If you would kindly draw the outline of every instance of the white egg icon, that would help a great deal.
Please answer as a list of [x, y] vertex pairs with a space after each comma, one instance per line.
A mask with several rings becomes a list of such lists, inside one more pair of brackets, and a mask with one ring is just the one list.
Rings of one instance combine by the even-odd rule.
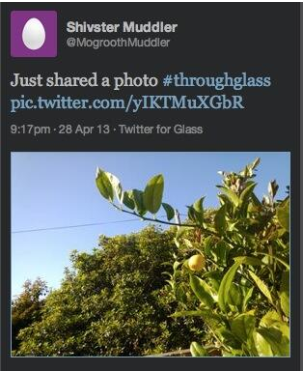
[[24, 26], [22, 33], [22, 39], [24, 44], [28, 49], [35, 50], [40, 49], [43, 45], [45, 41], [46, 37], [46, 35], [44, 27], [40, 20], [36, 18], [30, 18], [26, 23]]

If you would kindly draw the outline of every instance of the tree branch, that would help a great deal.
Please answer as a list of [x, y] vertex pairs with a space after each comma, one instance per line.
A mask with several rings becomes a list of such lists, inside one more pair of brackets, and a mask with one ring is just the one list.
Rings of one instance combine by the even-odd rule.
[[127, 210], [120, 207], [113, 203], [111, 203], [114, 207], [120, 211], [137, 217], [142, 220], [147, 221], [157, 222], [163, 224], [180, 227], [186, 227], [197, 228], [201, 228], [201, 226], [193, 224], [181, 224], [173, 222], [161, 220], [156, 218], [151, 218], [139, 215], [139, 214], [133, 211], [134, 212], [131, 212]]
[[194, 224], [190, 224], [178, 223], [167, 221], [162, 220], [155, 218], [154, 219], [152, 218], [142, 216], [135, 212], [131, 212], [121, 207], [116, 205], [115, 203], [111, 203], [114, 207], [120, 211], [137, 217], [145, 221], [150, 221], [159, 223], [172, 226], [181, 227], [198, 228], [212, 235], [217, 235], [211, 231], [208, 230], [203, 228], [202, 226]]

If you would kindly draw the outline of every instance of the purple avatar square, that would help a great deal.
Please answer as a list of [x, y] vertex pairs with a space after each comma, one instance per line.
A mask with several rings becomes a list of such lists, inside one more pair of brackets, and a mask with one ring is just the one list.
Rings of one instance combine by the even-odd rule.
[[10, 32], [11, 42], [11, 57], [57, 57], [57, 11], [29, 11], [11, 11], [11, 18]]

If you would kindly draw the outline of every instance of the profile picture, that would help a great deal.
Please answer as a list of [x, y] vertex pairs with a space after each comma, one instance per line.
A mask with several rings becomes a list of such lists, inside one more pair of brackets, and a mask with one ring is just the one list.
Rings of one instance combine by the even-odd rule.
[[11, 57], [57, 57], [57, 11], [12, 11], [11, 14], [10, 34], [11, 40]]

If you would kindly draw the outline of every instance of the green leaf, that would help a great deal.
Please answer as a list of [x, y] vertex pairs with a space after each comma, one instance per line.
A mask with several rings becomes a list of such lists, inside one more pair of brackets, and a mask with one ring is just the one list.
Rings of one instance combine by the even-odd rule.
[[244, 264], [248, 265], [255, 266], [263, 265], [263, 262], [259, 259], [255, 257], [243, 256], [239, 256], [234, 258], [234, 261], [239, 263], [240, 264]]
[[256, 193], [252, 193], [251, 198], [252, 204], [256, 207], [261, 207], [262, 205], [262, 204], [255, 194]]
[[221, 282], [218, 293], [218, 299], [219, 307], [220, 307], [222, 311], [226, 312], [227, 307], [229, 300], [229, 292], [235, 275], [241, 263], [237, 262], [233, 264], [225, 274]]
[[222, 205], [216, 213], [214, 219], [214, 224], [216, 229], [221, 235], [225, 232], [227, 228], [226, 215], [226, 204]]
[[192, 221], [196, 223], [201, 225], [203, 223], [204, 219], [204, 214], [203, 203], [204, 197], [203, 197], [199, 199], [192, 205], [191, 206], [187, 206], [188, 208], [188, 218]]
[[214, 301], [214, 300], [211, 294], [212, 293], [212, 289], [211, 288], [205, 281], [198, 277], [194, 275], [190, 275], [190, 286], [197, 298], [204, 304], [209, 308], [213, 307]]
[[245, 296], [244, 295], [243, 304], [243, 311], [246, 311], [247, 305], [249, 301], [252, 296], [254, 289], [254, 287], [250, 287], [252, 288], [249, 288]]
[[241, 314], [232, 320], [230, 323], [231, 330], [234, 335], [238, 337], [241, 341], [246, 342], [248, 338], [249, 337], [250, 337], [255, 327], [256, 322], [256, 318], [252, 315], [248, 314]]
[[122, 202], [123, 194], [123, 192], [121, 184], [118, 178], [114, 175], [108, 172], [105, 172], [109, 179], [113, 189], [115, 193], [116, 198], [117, 198], [120, 203]]
[[210, 310], [205, 309], [204, 310], [184, 311], [176, 312], [170, 316], [173, 317], [183, 317], [188, 316], [190, 317], [195, 316], [202, 317], [205, 324], [206, 323], [212, 330], [216, 330], [220, 327], [222, 323], [221, 319], [217, 314]]
[[235, 193], [230, 189], [226, 187], [223, 186], [219, 186], [220, 190], [225, 193], [234, 206], [238, 207], [239, 206], [241, 201], [240, 200], [237, 194]]
[[[231, 203], [231, 202], [227, 195], [225, 194], [218, 194], [218, 196], [220, 203], [221, 206], [225, 204], [226, 204], [230, 205]], [[218, 187], [220, 187], [219, 185]]]
[[96, 174], [96, 185], [99, 191], [103, 197], [109, 201], [113, 202], [114, 198], [114, 192], [112, 184], [110, 179], [109, 178], [108, 173], [99, 168], [98, 167]]
[[[282, 333], [281, 329], [276, 329], [273, 327], [269, 328], [261, 328], [257, 329], [257, 331], [267, 342], [270, 345], [273, 355], [278, 356], [289, 356], [289, 339]], [[285, 324], [285, 328], [286, 330], [290, 328]], [[285, 330], [283, 332], [287, 332]], [[284, 327], [284, 322], [283, 325]]]
[[276, 322], [281, 321], [281, 317], [280, 316], [276, 311], [272, 310], [270, 310], [264, 315], [260, 321], [259, 326], [261, 327], [270, 328]]
[[177, 229], [176, 235], [176, 239], [179, 239], [183, 237], [188, 230], [189, 229], [185, 227], [181, 227]]
[[207, 356], [208, 354], [205, 348], [204, 348], [199, 344], [196, 342], [192, 342], [190, 346], [190, 351], [192, 356], [194, 357]]
[[286, 198], [278, 207], [276, 213], [278, 220], [282, 227], [287, 231], [289, 231], [289, 213], [290, 207], [289, 198]]
[[188, 210], [188, 216], [189, 220], [196, 223], [196, 214], [195, 210], [193, 206], [187, 206]]
[[273, 300], [270, 291], [267, 286], [256, 274], [249, 270], [249, 274], [254, 281], [257, 286], [267, 299], [268, 299], [271, 304], [273, 304]]
[[253, 170], [258, 166], [260, 162], [260, 158], [257, 158], [248, 166]]
[[193, 243], [188, 239], [184, 238], [182, 241], [184, 247], [188, 249], [192, 249], [193, 247]]
[[213, 248], [215, 244], [214, 239], [212, 236], [208, 236], [204, 241], [204, 251], [207, 256], [209, 256], [213, 253], [211, 253]]
[[222, 352], [222, 356], [225, 357], [233, 357], [244, 356], [244, 352], [242, 350], [238, 349], [234, 349], [230, 348], [230, 352], [228, 352], [224, 350]]
[[132, 191], [125, 191], [124, 193], [123, 191], [123, 196], [122, 201], [125, 206], [132, 210], [136, 209], [135, 208], [135, 203], [133, 199], [133, 195]]
[[203, 319], [204, 322], [214, 331], [220, 327], [222, 323], [222, 319], [213, 311], [209, 310], [204, 310], [204, 314], [202, 315]]
[[282, 338], [284, 338], [288, 340], [289, 342], [290, 338], [290, 330], [289, 326], [286, 322], [280, 321], [279, 322], [275, 322], [272, 326], [272, 328], [274, 328], [280, 330], [281, 334], [282, 334]]
[[260, 252], [256, 252], [256, 254], [262, 255], [272, 258], [277, 261], [281, 263], [282, 265], [286, 267], [287, 270], [290, 270], [290, 268], [289, 264], [284, 261], [281, 259], [273, 255], [270, 255], [266, 253]]
[[239, 341], [237, 337], [227, 328], [227, 325], [223, 325], [223, 326], [218, 327], [216, 331], [215, 332], [217, 336], [223, 344], [224, 344], [230, 348], [230, 347], [235, 348], [239, 346]]
[[174, 218], [175, 214], [175, 212], [172, 206], [166, 203], [162, 203], [162, 205], [166, 213], [168, 221], [170, 221]]
[[184, 288], [178, 287], [176, 287], [175, 290], [175, 296], [178, 302], [185, 303], [187, 302], [187, 298]]
[[289, 355], [290, 332], [289, 325], [285, 322], [282, 321], [280, 315], [275, 311], [269, 311], [263, 317], [260, 322], [260, 326], [258, 330], [268, 342], [271, 346], [273, 353], [276, 355], [284, 356]]
[[193, 207], [196, 212], [201, 213], [204, 211], [203, 206], [203, 202], [205, 198], [206, 197], [201, 197], [201, 198], [197, 200], [193, 203]]
[[259, 356], [273, 356], [273, 353], [270, 345], [260, 332], [256, 331], [254, 331], [253, 334], [253, 338], [256, 350], [257, 350]]
[[221, 240], [223, 241], [219, 241], [216, 245], [216, 250], [215, 250], [218, 260], [222, 265], [226, 266], [227, 258], [228, 253], [230, 248], [228, 244], [225, 241]]
[[277, 184], [276, 180], [272, 180], [274, 181], [269, 182], [268, 187], [268, 192], [272, 199], [273, 198], [276, 196], [276, 195], [279, 188], [278, 184]]
[[239, 175], [241, 175], [243, 177], [247, 178], [249, 174], [249, 169], [247, 165], [246, 165], [244, 169], [240, 172], [239, 171]]
[[289, 311], [290, 307], [289, 300], [289, 270], [287, 270], [282, 273], [281, 285], [280, 290], [280, 295], [279, 293], [280, 299], [280, 304], [283, 311], [286, 316], [289, 317]]
[[237, 307], [239, 310], [242, 304], [243, 300], [243, 298], [242, 293], [238, 285], [234, 283], [231, 283], [230, 289], [228, 293], [227, 302], [234, 307]]
[[163, 195], [164, 185], [164, 180], [163, 175], [159, 174], [151, 178], [148, 182], [144, 191], [143, 196], [143, 200], [145, 208], [151, 213], [153, 214], [157, 213], [161, 205]]
[[146, 213], [146, 211], [143, 200], [143, 192], [139, 190], [135, 189], [134, 188], [131, 192], [131, 197], [134, 201], [136, 209], [138, 214], [142, 216]]
[[250, 182], [248, 186], [241, 192], [240, 199], [244, 202], [248, 201], [249, 197], [252, 195], [253, 191], [256, 186], [256, 183]]

